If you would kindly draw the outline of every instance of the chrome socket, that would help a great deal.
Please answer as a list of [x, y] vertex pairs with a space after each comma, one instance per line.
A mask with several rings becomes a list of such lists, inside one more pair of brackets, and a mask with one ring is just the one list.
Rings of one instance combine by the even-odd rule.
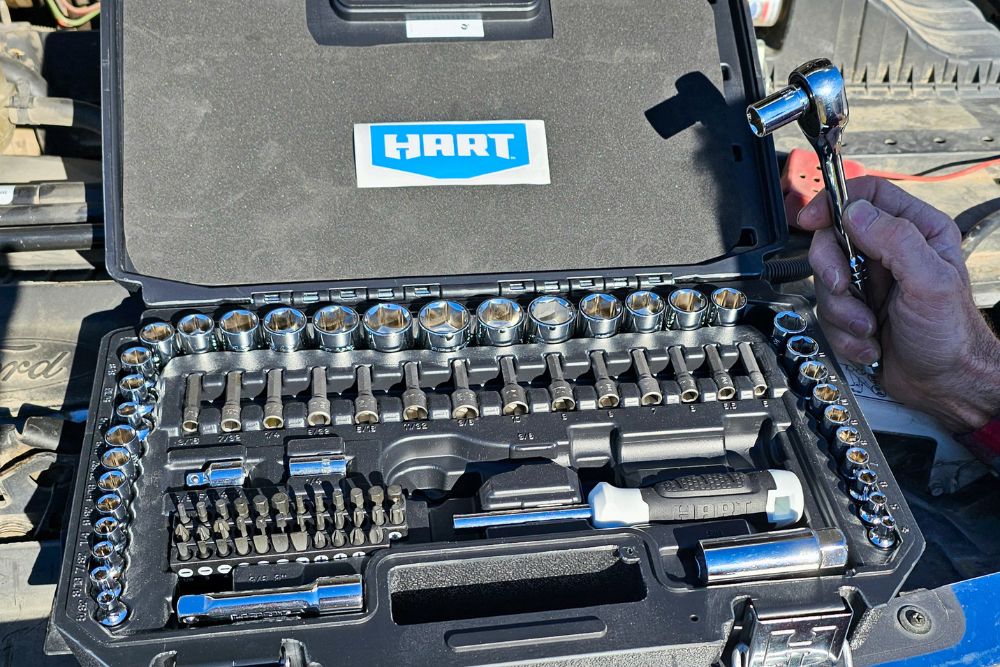
[[393, 303], [381, 303], [373, 306], [367, 310], [362, 319], [362, 325], [365, 339], [369, 348], [381, 352], [396, 352], [411, 348], [414, 342], [411, 313], [404, 307]]
[[847, 450], [853, 447], [858, 447], [862, 446], [862, 437], [860, 431], [853, 426], [848, 425], [838, 427], [834, 432], [831, 442], [831, 447], [834, 454], [839, 457], [843, 457]]
[[664, 326], [666, 303], [659, 295], [654, 292], [646, 290], [639, 290], [628, 295], [624, 302], [624, 330], [633, 333], [649, 333], [661, 330]]
[[283, 370], [279, 368], [266, 371], [266, 388], [263, 423], [263, 427], [270, 430], [282, 428], [284, 424], [283, 413], [282, 388], [283, 382]]
[[668, 328], [679, 330], [696, 330], [704, 325], [708, 309], [708, 299], [699, 291], [687, 288], [681, 288], [671, 293], [668, 298]]
[[225, 401], [221, 411], [220, 429], [226, 433], [241, 431], [242, 425], [242, 371], [230, 371], [226, 376]]
[[142, 442], [136, 429], [126, 424], [120, 424], [109, 427], [104, 436], [104, 441], [110, 448], [121, 448], [127, 450], [132, 457], [138, 457], [142, 455], [143, 451]]
[[592, 372], [595, 380], [594, 387], [597, 397], [598, 408], [606, 409], [617, 408], [620, 403], [620, 396], [616, 382], [610, 378], [606, 363], [605, 353], [601, 351], [592, 351], [590, 355]]
[[676, 380], [680, 386], [681, 394], [681, 401], [685, 403], [689, 403], [697, 401], [700, 395], [697, 383], [691, 373], [688, 371], [682, 347], [675, 346], [668, 349], [668, 353]]
[[774, 316], [771, 340], [773, 345], [779, 349], [783, 348], [787, 339], [793, 336], [804, 333], [807, 327], [805, 319], [799, 314], [793, 311], [780, 311]]
[[125, 564], [124, 557], [117, 546], [108, 540], [101, 540], [93, 543], [90, 548], [91, 558], [96, 565], [104, 567], [114, 573], [115, 578], [119, 578], [124, 570]]
[[222, 346], [226, 350], [240, 352], [249, 351], [259, 348], [261, 344], [261, 334], [259, 317], [254, 312], [244, 309], [237, 309], [226, 312], [218, 319], [218, 333]]
[[267, 313], [262, 320], [262, 336], [265, 343], [270, 349], [279, 352], [291, 352], [299, 350], [306, 346], [308, 340], [307, 319], [304, 313], [296, 308], [286, 307], [281, 307]]
[[327, 396], [327, 367], [314, 367], [311, 372], [311, 396], [307, 404], [307, 422], [309, 426], [322, 426], [331, 424], [331, 403]]
[[520, 415], [527, 414], [529, 410], [526, 391], [517, 381], [517, 376], [514, 359], [510, 356], [503, 356], [499, 361], [504, 386], [501, 390], [501, 395], [504, 415]]
[[131, 346], [122, 351], [119, 358], [122, 369], [126, 374], [138, 374], [150, 379], [155, 378], [158, 370], [156, 361], [150, 348], [143, 346]]
[[815, 358], [819, 351], [819, 345], [814, 339], [808, 336], [800, 335], [791, 336], [787, 341], [784, 353], [784, 357], [788, 364], [789, 369], [796, 369], [805, 361]]
[[138, 337], [141, 343], [153, 350], [161, 368], [169, 361], [179, 353], [179, 340], [175, 329], [170, 323], [158, 321], [146, 324], [140, 329]]
[[202, 387], [202, 375], [198, 373], [193, 373], [187, 376], [185, 383], [185, 392], [184, 403], [182, 413], [182, 431], [187, 434], [197, 433], [199, 429], [199, 423], [201, 399]]
[[95, 509], [100, 516], [109, 516], [117, 520], [123, 524], [127, 523], [129, 519], [128, 504], [121, 496], [116, 493], [106, 493], [98, 497], [95, 502]]
[[121, 424], [130, 426], [135, 429], [145, 429], [152, 420], [152, 414], [155, 406], [151, 403], [140, 403], [129, 401], [118, 404], [115, 408], [115, 421]]
[[814, 386], [810, 394], [810, 404], [814, 414], [821, 415], [827, 406], [838, 404], [841, 398], [841, 394], [839, 388], [835, 385], [831, 383], [821, 383]]
[[452, 360], [453, 381], [454, 389], [451, 396], [452, 404], [452, 419], [470, 419], [478, 417], [480, 413], [477, 395], [470, 389], [466, 361], [461, 359]]
[[859, 508], [859, 518], [869, 527], [877, 525], [881, 521], [884, 516], [888, 515], [888, 500], [883, 492], [875, 490], [868, 494], [864, 501]]
[[313, 329], [318, 348], [331, 352], [353, 351], [361, 342], [360, 318], [354, 309], [343, 305], [334, 304], [325, 307], [317, 311], [313, 316]]
[[[630, 353], [640, 395], [640, 403], [644, 406], [660, 405], [663, 398], [661, 389], [650, 369], [645, 349], [633, 349]], [[671, 348], [679, 350], [681, 348]]]
[[848, 426], [851, 418], [848, 409], [841, 405], [829, 405], [823, 410], [820, 422], [820, 429], [823, 434], [829, 438], [834, 438], [837, 430], [841, 427]]
[[419, 421], [426, 420], [429, 415], [427, 404], [427, 394], [420, 388], [419, 367], [418, 362], [408, 362], [403, 365], [405, 388], [402, 395], [403, 411], [402, 417], [404, 421]]
[[199, 312], [182, 317], [177, 324], [177, 330], [179, 341], [179, 347], [182, 352], [189, 354], [205, 353], [216, 349], [215, 328], [214, 321], [208, 316]]
[[748, 298], [744, 293], [734, 288], [725, 287], [714, 290], [710, 296], [711, 307], [710, 322], [719, 326], [734, 326], [739, 323], [748, 305]]
[[545, 355], [546, 364], [550, 378], [548, 388], [550, 395], [550, 407], [553, 412], [561, 412], [575, 410], [576, 402], [571, 384], [565, 380], [562, 364], [562, 358], [559, 353]]
[[549, 295], [536, 298], [529, 305], [527, 309], [528, 313], [527, 334], [529, 340], [534, 343], [555, 344], [564, 342], [572, 337], [576, 314], [574, 306], [567, 300], [558, 296]]
[[704, 347], [706, 357], [713, 380], [717, 387], [717, 398], [724, 401], [733, 399], [736, 395], [736, 389], [731, 376], [726, 370], [722, 361], [717, 345], [711, 344]]
[[101, 494], [114, 493], [118, 494], [124, 501], [130, 501], [132, 497], [132, 480], [126, 476], [122, 470], [116, 469], [99, 470], [96, 480], [96, 485], [98, 490]]
[[118, 392], [121, 397], [127, 401], [138, 403], [144, 403], [150, 398], [151, 390], [154, 385], [152, 381], [140, 374], [129, 374], [122, 377], [118, 383]]
[[877, 473], [869, 468], [858, 470], [848, 487], [849, 494], [851, 498], [860, 503], [865, 501], [872, 493], [878, 491], [878, 478]]
[[459, 303], [448, 300], [437, 300], [424, 305], [418, 313], [417, 319], [419, 338], [423, 347], [436, 351], [451, 351], [466, 347], [472, 339], [475, 328], [475, 320], [470, 312]]
[[825, 364], [814, 359], [808, 359], [801, 362], [798, 366], [796, 381], [797, 385], [804, 394], [811, 395], [812, 388], [819, 384], [825, 384], [829, 378], [829, 370]]
[[767, 390], [767, 384], [764, 376], [760, 369], [753, 351], [752, 345], [748, 342], [743, 342], [738, 344], [738, 349], [741, 361], [747, 373], [749, 379], [753, 387], [754, 396], [759, 398], [764, 396]]
[[121, 625], [126, 621], [129, 613], [127, 606], [119, 599], [116, 598], [112, 600], [108, 600], [105, 604], [100, 604], [95, 616], [96, 620], [103, 626], [109, 628], [113, 628]]
[[624, 309], [621, 302], [613, 296], [605, 293], [593, 293], [584, 297], [578, 304], [578, 322], [577, 326], [579, 335], [583, 337], [600, 338], [607, 338], [617, 334], [621, 324]]
[[90, 570], [88, 574], [88, 586], [91, 596], [96, 598], [99, 593], [103, 591], [116, 591], [120, 593], [121, 586], [120, 579], [120, 572], [115, 571], [109, 567], [102, 565], [98, 565]]
[[125, 527], [117, 520], [112, 517], [106, 516], [101, 516], [94, 521], [93, 526], [94, 542], [106, 541], [111, 543], [120, 551], [125, 547], [126, 537]]
[[881, 517], [879, 522], [868, 529], [868, 540], [875, 546], [880, 549], [887, 550], [893, 548], [898, 542], [898, 538], [895, 519], [890, 514], [886, 514]]
[[847, 480], [853, 480], [861, 470], [869, 469], [869, 455], [866, 449], [859, 447], [852, 447], [845, 450], [841, 469], [841, 473]]
[[371, 368], [363, 365], [357, 368], [356, 373], [357, 395], [355, 401], [355, 414], [354, 418], [356, 424], [373, 424], [379, 422], [379, 406], [372, 390]]
[[518, 302], [502, 297], [487, 300], [481, 303], [477, 309], [477, 340], [480, 345], [497, 346], [507, 346], [521, 342], [524, 336], [525, 314]]

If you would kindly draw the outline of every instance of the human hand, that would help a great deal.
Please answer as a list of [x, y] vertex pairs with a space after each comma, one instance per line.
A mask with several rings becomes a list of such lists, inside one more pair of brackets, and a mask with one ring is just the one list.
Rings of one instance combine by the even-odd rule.
[[842, 357], [865, 365], [882, 358], [882, 385], [894, 398], [933, 415], [957, 433], [983, 427], [1000, 409], [1000, 343], [974, 304], [961, 248], [961, 233], [950, 217], [885, 180], [867, 176], [847, 181], [850, 198], [843, 223], [855, 247], [868, 258], [870, 307], [851, 294], [848, 262], [834, 232], [826, 192], [819, 193], [798, 215], [798, 226], [815, 232], [808, 258], [814, 270], [819, 320], [836, 353]]

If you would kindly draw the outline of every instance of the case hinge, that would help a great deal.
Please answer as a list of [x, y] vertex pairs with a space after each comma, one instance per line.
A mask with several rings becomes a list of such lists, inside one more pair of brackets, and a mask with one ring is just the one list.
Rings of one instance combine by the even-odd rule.
[[753, 604], [748, 604], [742, 625], [733, 631], [740, 635], [729, 662], [730, 667], [835, 667], [850, 663], [849, 654], [850, 649], [845, 640], [853, 617], [852, 611], [841, 602], [841, 609], [801, 615], [780, 615], [771, 616], [758, 613]]

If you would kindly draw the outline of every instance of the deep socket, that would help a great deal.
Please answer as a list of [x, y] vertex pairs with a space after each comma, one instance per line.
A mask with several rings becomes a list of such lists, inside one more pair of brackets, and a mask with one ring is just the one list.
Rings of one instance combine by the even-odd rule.
[[154, 378], [158, 372], [157, 364], [151, 349], [144, 346], [130, 346], [122, 351], [119, 358], [122, 369], [126, 374], [138, 374], [148, 378]]
[[628, 295], [624, 302], [624, 320], [623, 327], [625, 331], [636, 333], [650, 333], [663, 329], [665, 317], [666, 303], [659, 295], [654, 292], [646, 290], [639, 290]]
[[705, 539], [699, 542], [696, 557], [699, 578], [705, 584], [721, 584], [742, 581], [761, 581], [789, 577], [813, 576], [842, 571], [846, 567], [848, 559], [848, 546], [844, 535], [839, 529], [831, 528], [816, 530], [801, 528], [737, 536]]
[[640, 403], [644, 406], [659, 405], [662, 401], [662, 392], [656, 379], [652, 374], [651, 370], [648, 363], [648, 358], [645, 349], [633, 349], [630, 353], [632, 360], [632, 366], [637, 379], [637, 383], [640, 393]]
[[479, 417], [478, 401], [475, 392], [470, 389], [466, 361], [462, 359], [455, 359], [451, 361], [452, 370], [453, 390], [451, 398], [452, 402], [452, 419], [469, 419]]
[[888, 514], [888, 500], [883, 492], [875, 490], [868, 494], [864, 501], [859, 508], [859, 517], [867, 526], [873, 526], [879, 523], [884, 516]]
[[139, 338], [140, 342], [153, 350], [161, 368], [179, 352], [179, 346], [178, 337], [173, 326], [166, 322], [157, 321], [146, 324], [139, 331]]
[[548, 370], [550, 381], [548, 388], [550, 395], [550, 404], [552, 412], [573, 411], [576, 406], [572, 385], [565, 380], [562, 364], [562, 358], [559, 353], [545, 355], [546, 366]]
[[855, 501], [862, 502], [866, 500], [871, 493], [878, 490], [878, 478], [877, 473], [869, 468], [865, 468], [858, 471], [848, 486], [849, 494]]
[[841, 394], [839, 388], [835, 385], [831, 383], [821, 383], [814, 386], [810, 395], [810, 405], [814, 414], [821, 415], [827, 406], [836, 404], [841, 400]]
[[669, 315], [667, 324], [669, 328], [679, 330], [696, 330], [704, 325], [708, 307], [708, 299], [699, 291], [687, 288], [681, 288], [671, 293], [668, 298]]
[[424, 305], [418, 313], [417, 320], [420, 342], [423, 347], [436, 351], [450, 351], [464, 348], [471, 342], [474, 331], [475, 320], [470, 312], [459, 303], [448, 300], [437, 300]]
[[749, 342], [742, 342], [737, 345], [742, 364], [753, 387], [754, 396], [759, 398], [764, 396], [767, 390], [767, 383], [765, 378], [758, 365], [752, 346]]
[[610, 377], [606, 362], [605, 352], [598, 350], [590, 352], [591, 368], [595, 380], [594, 387], [597, 397], [598, 407], [608, 409], [617, 407], [620, 403], [620, 396], [617, 385]]
[[118, 393], [124, 400], [139, 403], [145, 402], [151, 397], [152, 381], [139, 374], [130, 374], [122, 377], [118, 383]]
[[510, 299], [502, 297], [497, 297], [482, 302], [477, 309], [477, 316], [478, 324], [476, 336], [479, 345], [498, 346], [508, 346], [523, 341], [525, 317], [524, 312], [518, 303]]
[[392, 303], [381, 303], [373, 306], [367, 310], [362, 319], [362, 323], [365, 339], [369, 348], [382, 352], [395, 352], [411, 348], [413, 344], [413, 336], [412, 317], [409, 311], [403, 306]]
[[687, 403], [698, 401], [700, 394], [697, 383], [692, 375], [688, 370], [683, 352], [683, 348], [675, 346], [668, 349], [668, 354], [674, 374], [676, 380], [680, 386], [681, 392], [681, 401]]
[[847, 426], [850, 421], [850, 414], [846, 407], [839, 405], [829, 405], [823, 411], [821, 421], [821, 432], [829, 438], [835, 436], [836, 432], [840, 427]]
[[318, 348], [326, 351], [335, 352], [349, 351], [355, 349], [361, 341], [360, 318], [354, 309], [344, 305], [334, 304], [325, 307], [317, 311], [313, 316], [313, 328]]
[[218, 319], [218, 332], [222, 346], [225, 350], [241, 352], [259, 348], [261, 343], [261, 335], [259, 318], [254, 312], [244, 309], [237, 309], [226, 312]]
[[265, 429], [277, 429], [282, 428], [284, 424], [282, 395], [283, 375], [283, 368], [267, 370], [266, 377], [266, 390], [263, 414], [263, 425]]
[[807, 359], [798, 365], [797, 370], [796, 384], [805, 395], [811, 395], [812, 388], [819, 384], [826, 383], [829, 377], [829, 371], [826, 365], [822, 362], [812, 359]]
[[362, 365], [356, 369], [356, 383], [357, 395], [355, 399], [355, 412], [354, 419], [356, 424], [373, 424], [379, 422], [379, 409], [377, 400], [372, 391], [372, 380], [370, 366]]
[[220, 427], [222, 431], [227, 433], [240, 431], [242, 427], [241, 411], [242, 391], [242, 371], [230, 371], [226, 376], [225, 401], [221, 411], [221, 418]]
[[578, 304], [577, 327], [579, 336], [594, 338], [605, 338], [613, 336], [618, 333], [623, 315], [623, 307], [621, 302], [612, 295], [603, 293], [593, 293], [584, 297]]
[[898, 539], [895, 519], [889, 514], [885, 514], [881, 517], [880, 521], [868, 529], [868, 537], [870, 542], [878, 548], [885, 550], [893, 548], [897, 544]]
[[709, 321], [713, 324], [720, 326], [734, 326], [738, 324], [748, 304], [748, 298], [744, 293], [734, 288], [725, 287], [714, 290], [710, 296], [710, 309]]
[[205, 353], [216, 349], [215, 324], [210, 316], [200, 313], [193, 313], [185, 316], [178, 321], [177, 328], [179, 343], [179, 348], [183, 353], [192, 354]]
[[[831, 439], [831, 448], [835, 456], [842, 458], [848, 449], [862, 445], [862, 437], [860, 432], [855, 426], [845, 425], [836, 428]], [[828, 410], [834, 407], [836, 406], [831, 406]]]
[[535, 343], [552, 344], [564, 342], [572, 337], [576, 314], [574, 306], [563, 297], [551, 295], [537, 297], [528, 306], [528, 315], [527, 334], [530, 341]]
[[805, 319], [799, 314], [793, 311], [779, 311], [774, 318], [771, 339], [774, 346], [779, 350], [783, 349], [786, 340], [792, 336], [804, 333], [807, 327]]
[[407, 362], [403, 366], [405, 389], [402, 395], [403, 409], [403, 421], [419, 421], [428, 419], [427, 395], [420, 387], [419, 366], [418, 362]]
[[138, 432], [133, 427], [124, 424], [120, 424], [111, 427], [105, 432], [104, 441], [109, 447], [118, 447], [126, 449], [132, 456], [137, 457], [142, 455], [142, 444]]
[[788, 368], [794, 370], [807, 360], [815, 358], [819, 351], [819, 345], [813, 338], [803, 335], [796, 335], [789, 338], [786, 343], [784, 354], [784, 358], [788, 364]]
[[287, 307], [281, 307], [267, 313], [264, 317], [262, 323], [262, 336], [264, 341], [269, 348], [278, 352], [292, 352], [304, 348], [308, 342], [307, 318], [303, 312], [295, 308]]
[[866, 449], [859, 447], [851, 447], [844, 451], [843, 462], [841, 468], [841, 473], [847, 480], [853, 480], [861, 470], [867, 469], [869, 464], [869, 455]]
[[314, 367], [311, 372], [311, 396], [307, 404], [307, 422], [309, 426], [322, 426], [331, 424], [331, 403], [327, 396], [327, 367]]
[[182, 418], [182, 431], [188, 434], [197, 433], [199, 428], [199, 422], [201, 401], [202, 385], [202, 375], [198, 373], [192, 373], [187, 376]]
[[499, 359], [499, 364], [504, 385], [501, 391], [501, 396], [503, 404], [503, 414], [508, 415], [522, 415], [528, 413], [529, 407], [525, 389], [518, 384], [514, 356], [504, 356]]
[[724, 401], [733, 399], [736, 395], [736, 389], [731, 376], [726, 370], [723, 363], [716, 344], [709, 344], [704, 347], [706, 357], [713, 380], [716, 384], [717, 388], [717, 398]]
[[115, 421], [122, 424], [127, 425], [136, 430], [144, 430], [148, 429], [152, 422], [152, 416], [155, 405], [151, 403], [139, 403], [131, 401], [127, 401], [118, 404], [115, 408]]

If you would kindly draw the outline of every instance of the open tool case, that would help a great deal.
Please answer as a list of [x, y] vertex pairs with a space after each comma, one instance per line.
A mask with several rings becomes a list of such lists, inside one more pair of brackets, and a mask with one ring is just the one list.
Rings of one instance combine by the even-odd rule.
[[[484, 664], [578, 659], [706, 666], [737, 653], [751, 662], [834, 656], [869, 611], [893, 598], [924, 547], [923, 539], [805, 301], [778, 293], [760, 278], [764, 258], [786, 240], [773, 146], [751, 136], [742, 109], [763, 94], [749, 17], [740, 0], [521, 1], [477, 3], [300, 0], [254, 3], [109, 1], [102, 24], [108, 269], [149, 304], [142, 322], [104, 337], [49, 643], [92, 665]], [[361, 122], [544, 120], [551, 184], [359, 189], [355, 179], [353, 127]], [[483, 38], [406, 38], [411, 22], [455, 18], [482, 26]], [[500, 298], [487, 314], [528, 322], [518, 341], [483, 321], [466, 348], [446, 349], [472, 330], [480, 303]], [[333, 304], [364, 314], [377, 303], [375, 334], [336, 336], [357, 321]], [[440, 300], [425, 315], [457, 327], [453, 334], [420, 333], [421, 308]], [[578, 312], [568, 335], [558, 328], [561, 298]], [[652, 518], [641, 515], [652, 493], [672, 498]], [[372, 340], [409, 321], [407, 332]], [[299, 314], [309, 323], [295, 341]]]

